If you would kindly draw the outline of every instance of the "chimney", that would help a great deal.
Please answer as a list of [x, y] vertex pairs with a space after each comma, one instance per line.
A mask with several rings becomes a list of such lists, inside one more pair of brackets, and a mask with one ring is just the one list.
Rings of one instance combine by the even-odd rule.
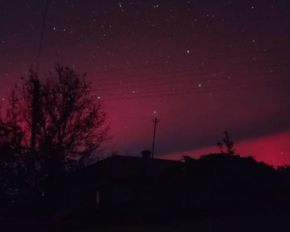
[[149, 150], [143, 150], [141, 153], [143, 158], [150, 159], [151, 155], [151, 151]]

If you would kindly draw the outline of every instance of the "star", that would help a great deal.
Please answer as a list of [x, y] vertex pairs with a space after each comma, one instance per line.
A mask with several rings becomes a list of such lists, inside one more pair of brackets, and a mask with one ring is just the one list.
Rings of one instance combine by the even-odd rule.
[[[17, 82], [21, 75], [28, 77], [29, 73], [23, 74], [31, 65], [36, 63], [38, 51], [41, 46], [39, 74], [49, 72], [56, 61], [63, 60], [65, 65], [74, 69], [76, 73], [87, 73], [86, 79], [93, 84], [89, 96], [99, 102], [104, 101], [108, 108], [121, 108], [124, 114], [128, 116], [134, 112], [153, 117], [166, 112], [166, 117], [173, 122], [179, 109], [187, 109], [186, 115], [179, 114], [180, 125], [172, 126], [172, 131], [180, 134], [180, 139], [189, 150], [195, 147], [185, 143], [187, 136], [193, 137], [198, 143], [208, 137], [206, 133], [219, 133], [217, 124], [206, 119], [197, 126], [193, 117], [203, 116], [203, 112], [194, 109], [193, 105], [206, 105], [212, 109], [211, 115], [222, 115], [222, 99], [230, 98], [235, 114], [228, 126], [228, 114], [220, 119], [222, 125], [226, 125], [230, 131], [234, 130], [238, 138], [250, 139], [263, 134], [262, 126], [253, 128], [247, 135], [241, 125], [248, 125], [252, 122], [267, 124], [267, 115], [278, 115], [269, 123], [271, 128], [287, 126], [286, 118], [290, 116], [289, 104], [287, 75], [289, 66], [286, 60], [290, 44], [290, 35], [287, 23], [281, 23], [282, 19], [289, 18], [290, 12], [281, 1], [248, 1], [250, 4], [240, 4], [240, 1], [220, 0], [218, 5], [210, 1], [202, 1], [201, 5], [189, 0], [183, 1], [127, 1], [121, 0], [101, 1], [87, 0], [85, 4], [79, 5], [81, 1], [73, 0], [55, 1], [48, 8], [42, 44], [41, 40], [44, 6], [28, 3], [34, 1], [22, 1], [23, 10], [18, 11], [12, 3], [0, 6], [0, 12], [4, 19], [0, 35], [0, 58], [1, 68], [0, 105], [8, 105], [7, 88]], [[128, 123], [128, 130], [133, 132], [126, 141], [130, 141], [131, 136], [144, 142], [140, 132], [147, 125], [142, 123], [134, 125]], [[197, 127], [198, 132], [208, 125], [211, 130], [199, 136], [193, 131], [186, 129]], [[284, 159], [290, 150], [281, 148], [275, 153]], [[160, 149], [166, 153], [172, 152], [170, 145], [160, 143]], [[113, 128], [123, 128], [119, 121], [112, 119]], [[122, 130], [114, 130], [111, 135], [122, 138]], [[159, 130], [165, 140], [170, 138], [166, 132]], [[124, 142], [119, 146], [136, 146], [130, 142]], [[248, 109], [254, 109], [256, 114], [247, 114]], [[251, 155], [253, 151], [245, 151], [245, 155]], [[256, 154], [259, 159], [264, 159], [262, 155]], [[290, 155], [287, 159], [290, 165]]]

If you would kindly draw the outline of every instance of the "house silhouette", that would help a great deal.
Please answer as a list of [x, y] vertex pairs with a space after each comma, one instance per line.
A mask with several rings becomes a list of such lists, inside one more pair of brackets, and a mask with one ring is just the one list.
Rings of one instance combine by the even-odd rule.
[[73, 173], [70, 174], [61, 181], [57, 189], [57, 195], [63, 197], [58, 197], [59, 200], [57, 204], [59, 216], [66, 217], [76, 218], [85, 220], [89, 219], [106, 221], [119, 220], [142, 220], [146, 218], [154, 220], [160, 219], [164, 217], [168, 218], [169, 213], [175, 211], [178, 204], [174, 199], [179, 199], [177, 190], [173, 187], [172, 182], [175, 176], [170, 174], [176, 170], [181, 168], [182, 163], [178, 161], [150, 158], [150, 152], [144, 151], [140, 157], [114, 155]]
[[210, 154], [189, 162], [175, 161], [151, 158], [148, 152], [143, 152], [142, 157], [124, 156], [115, 155], [107, 158], [85, 168], [70, 174], [58, 182], [53, 200], [58, 210], [57, 217], [79, 220], [88, 220], [104, 222], [155, 222], [185, 219], [191, 220], [202, 217], [239, 214], [253, 212], [259, 213], [269, 211], [284, 211], [289, 209], [289, 194], [288, 179], [284, 179], [279, 172], [275, 171], [272, 167], [256, 161], [252, 158], [226, 154]]

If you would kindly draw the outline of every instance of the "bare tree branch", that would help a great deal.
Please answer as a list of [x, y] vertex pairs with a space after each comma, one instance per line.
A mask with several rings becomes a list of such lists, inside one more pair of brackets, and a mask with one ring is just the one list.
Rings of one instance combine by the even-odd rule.
[[[104, 102], [100, 100], [90, 92], [91, 84], [86, 82], [86, 74], [77, 75], [73, 69], [65, 67], [60, 64], [55, 64], [55, 73], [51, 73], [45, 78], [40, 80], [40, 90], [38, 102], [37, 125], [36, 146], [37, 158], [36, 162], [40, 170], [48, 175], [57, 167], [63, 171], [70, 170], [87, 165], [94, 160], [104, 149], [103, 144], [111, 138], [108, 136], [109, 126], [106, 120], [106, 113], [104, 107]], [[30, 69], [30, 74], [27, 79], [23, 78], [22, 87], [15, 86], [9, 99], [10, 108], [7, 108], [5, 117], [1, 119], [1, 125], [9, 131], [2, 130], [6, 137], [8, 133], [11, 137], [9, 142], [13, 142], [24, 151], [23, 154], [29, 155], [32, 123], [32, 104], [34, 87], [33, 86], [33, 78], [38, 78], [33, 69]], [[16, 130], [19, 137], [12, 137]]]

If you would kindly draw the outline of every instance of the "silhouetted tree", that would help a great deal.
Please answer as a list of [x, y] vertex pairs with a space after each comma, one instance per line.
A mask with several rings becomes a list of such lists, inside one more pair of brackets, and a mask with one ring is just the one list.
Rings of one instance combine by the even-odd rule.
[[[4, 202], [10, 204], [15, 195], [23, 189], [25, 185], [24, 181], [26, 176], [25, 155], [26, 150], [23, 146], [24, 142], [24, 134], [22, 129], [20, 126], [21, 121], [19, 113], [16, 106], [17, 103], [14, 90], [12, 91], [10, 101], [10, 105], [4, 113], [2, 108], [1, 114], [5, 114], [0, 119], [0, 197], [2, 201], [1, 204], [3, 207]], [[3, 118], [5, 117], [6, 119], [4, 122]]]
[[186, 163], [190, 163], [195, 161], [196, 160], [192, 157], [188, 156], [183, 156], [181, 160], [182, 161]]
[[[91, 92], [91, 83], [85, 82], [86, 74], [79, 75], [71, 68], [56, 64], [54, 71], [42, 79], [38, 78], [37, 74], [30, 68], [29, 78], [22, 78], [22, 82], [16, 86], [10, 95], [9, 101], [9, 105], [3, 108], [7, 113], [2, 114], [0, 125], [0, 138], [1, 146], [6, 149], [11, 149], [1, 152], [6, 154], [10, 153], [14, 155], [15, 159], [13, 163], [22, 164], [26, 167], [30, 158], [32, 125], [32, 111], [36, 109], [35, 115], [36, 121], [36, 141], [34, 162], [37, 174], [38, 180], [42, 181], [45, 178], [51, 178], [55, 179], [63, 173], [85, 166], [95, 161], [98, 156], [103, 150], [103, 143], [110, 139], [108, 135], [109, 126], [106, 121], [106, 115], [103, 101]], [[35, 106], [33, 102], [35, 92], [35, 79], [40, 83]], [[4, 161], [0, 165], [4, 165]]]
[[279, 165], [277, 168], [278, 171], [283, 172], [290, 172], [290, 166], [288, 165]]
[[[219, 148], [221, 152], [222, 153], [226, 153], [232, 155], [234, 155], [235, 151], [234, 147], [233, 149], [234, 143], [230, 138], [228, 131], [224, 131], [226, 132], [223, 132], [225, 137], [224, 136], [223, 142], [218, 142], [217, 145]], [[223, 146], [224, 144], [227, 150], [225, 152]]]

